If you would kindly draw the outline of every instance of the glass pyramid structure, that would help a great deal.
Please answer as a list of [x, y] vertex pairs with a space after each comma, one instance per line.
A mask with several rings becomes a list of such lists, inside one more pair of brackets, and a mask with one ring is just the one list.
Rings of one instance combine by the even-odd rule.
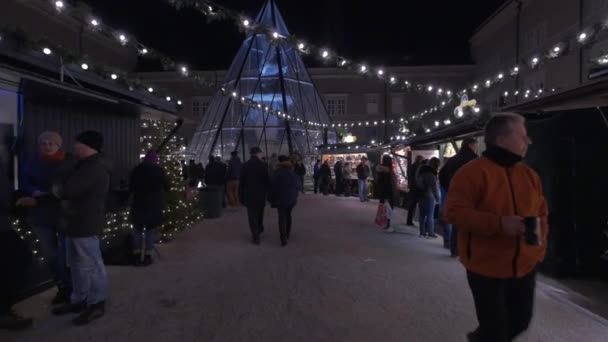
[[[299, 54], [298, 50], [282, 39], [274, 39], [263, 33], [251, 32], [244, 41], [230, 67], [223, 82], [225, 92], [219, 91], [215, 94], [186, 152], [195, 160], [206, 160], [210, 155], [228, 157], [233, 150], [246, 157], [251, 147], [258, 146], [269, 156], [274, 153], [287, 155], [296, 152], [305, 155], [315, 155], [316, 146], [326, 143], [336, 143], [336, 132], [325, 127], [331, 127], [331, 121], [324, 104]], [[274, 0], [268, 0], [257, 17], [256, 22], [266, 26], [274, 27], [279, 35], [285, 37], [290, 34]], [[292, 120], [286, 120], [279, 116], [265, 111], [265, 106], [288, 114]], [[243, 103], [242, 98], [261, 104], [261, 108]], [[231, 96], [234, 91], [238, 96]]]

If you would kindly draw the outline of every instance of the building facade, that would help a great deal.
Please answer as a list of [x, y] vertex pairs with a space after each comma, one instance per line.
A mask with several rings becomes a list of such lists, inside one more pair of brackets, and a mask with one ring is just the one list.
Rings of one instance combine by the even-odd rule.
[[[502, 106], [531, 100], [533, 96], [528, 98], [522, 93], [513, 98], [514, 90], [539, 89], [546, 91], [572, 89], [594, 81], [588, 79], [588, 75], [599, 56], [608, 52], [608, 42], [605, 27], [608, 16], [608, 0], [509, 0], [476, 30], [470, 40], [471, 51], [475, 65], [475, 79], [482, 84], [484, 80], [494, 77], [500, 72], [507, 73], [516, 65], [520, 65], [520, 72], [516, 77], [507, 79], [498, 86], [487, 90], [478, 96], [486, 106], [496, 109]], [[572, 44], [583, 32], [588, 39], [586, 44]], [[547, 58], [548, 53], [557, 47], [561, 50], [558, 58]], [[533, 70], [529, 66], [536, 56], [540, 58], [540, 65]], [[558, 45], [566, 41], [571, 43], [564, 45]]]
[[[436, 95], [410, 90], [400, 86], [390, 86], [373, 76], [365, 76], [346, 70], [335, 68], [310, 68], [308, 71], [320, 94], [329, 115], [334, 122], [377, 121], [399, 118], [422, 111], [432, 106], [437, 106], [441, 101]], [[183, 104], [179, 115], [186, 119], [185, 137], [192, 132], [203, 119], [212, 97], [220, 86], [225, 76], [225, 70], [215, 71], [193, 71], [211, 86], [203, 86], [174, 72], [139, 73], [140, 77], [150, 83], [159, 85], [182, 97]], [[453, 91], [471, 82], [475, 67], [471, 65], [449, 65], [447, 66], [406, 66], [386, 68], [386, 74], [394, 75], [409, 82], [430, 85]], [[382, 140], [398, 133], [399, 126], [391, 125], [377, 126], [348, 128], [337, 133], [344, 135], [350, 133], [363, 143]]]

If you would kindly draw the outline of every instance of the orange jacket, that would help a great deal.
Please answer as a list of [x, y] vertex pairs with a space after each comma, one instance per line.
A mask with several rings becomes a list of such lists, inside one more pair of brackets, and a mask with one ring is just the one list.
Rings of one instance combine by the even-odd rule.
[[[503, 166], [483, 156], [463, 166], [452, 179], [447, 197], [444, 218], [447, 222], [454, 224], [459, 231], [458, 238], [458, 245], [461, 261], [469, 271], [491, 278], [520, 278], [531, 272], [544, 257], [546, 251], [548, 228], [548, 209], [544, 198], [540, 179], [536, 172], [522, 162], [518, 162], [509, 167]], [[541, 246], [527, 246], [524, 236], [510, 237], [501, 233], [501, 216], [517, 215], [524, 217], [535, 216], [541, 218]]]

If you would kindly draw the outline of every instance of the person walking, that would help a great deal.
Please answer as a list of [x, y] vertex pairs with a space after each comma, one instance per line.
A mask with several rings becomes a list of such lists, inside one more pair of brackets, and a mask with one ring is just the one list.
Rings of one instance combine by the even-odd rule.
[[[451, 180], [456, 172], [463, 166], [469, 162], [476, 159], [479, 153], [479, 145], [476, 139], [472, 138], [465, 138], [462, 143], [460, 151], [453, 157], [448, 160], [441, 169], [439, 173], [439, 179], [441, 188], [442, 210], [445, 211], [445, 204], [447, 200], [447, 194]], [[444, 247], [449, 248], [452, 257], [458, 257], [457, 240], [457, 227], [447, 222], [444, 222]]]
[[424, 158], [418, 154], [414, 163], [410, 167], [407, 173], [408, 179], [408, 185], [409, 189], [408, 198], [408, 212], [406, 225], [410, 226], [414, 226], [413, 220], [414, 218], [416, 209], [418, 205], [418, 200], [420, 196], [420, 192], [418, 188], [416, 179], [418, 170], [420, 167]]
[[31, 223], [34, 231], [40, 242], [42, 253], [45, 257], [53, 278], [57, 285], [58, 290], [56, 295], [52, 301], [52, 305], [69, 303], [72, 289], [72, 284], [70, 273], [66, 263], [66, 254], [65, 233], [63, 225], [64, 217], [60, 200], [52, 194], [52, 185], [66, 175], [74, 166], [74, 158], [62, 150], [62, 138], [57, 132], [45, 131], [38, 138], [39, 153], [26, 164], [22, 176], [21, 186], [25, 195], [34, 199], [31, 211]]
[[238, 207], [240, 202], [239, 197], [239, 181], [242, 167], [242, 163], [236, 150], [231, 153], [231, 159], [228, 165], [227, 190], [229, 206], [234, 208]]
[[321, 165], [319, 173], [320, 177], [320, 185], [321, 191], [326, 197], [329, 193], [329, 188], [331, 180], [331, 171], [328, 160], [325, 160], [323, 164]]
[[377, 192], [380, 203], [389, 205], [388, 210], [388, 215], [387, 224], [384, 228], [386, 233], [391, 233], [395, 232], [391, 225], [391, 218], [397, 196], [397, 181], [393, 169], [393, 158], [389, 155], [383, 155], [381, 162], [376, 168], [377, 175], [378, 179], [377, 184]]
[[136, 266], [147, 266], [153, 263], [152, 254], [154, 247], [154, 234], [156, 229], [162, 225], [166, 194], [170, 193], [170, 183], [164, 170], [159, 164], [159, 158], [155, 151], [148, 151], [142, 163], [135, 167], [131, 174], [129, 190], [133, 197], [131, 208], [131, 219], [134, 226], [133, 235], [133, 253]]
[[343, 195], [343, 191], [344, 187], [343, 182], [343, 162], [340, 158], [335, 164], [334, 167], [334, 171], [336, 183], [335, 188], [335, 195], [339, 197]]
[[441, 202], [441, 196], [437, 177], [440, 164], [439, 158], [434, 157], [429, 160], [428, 165], [423, 165], [418, 169], [417, 184], [420, 194], [419, 202], [420, 204], [420, 235], [429, 238], [435, 238], [439, 237], [435, 233], [435, 206]]
[[315, 164], [314, 165], [313, 170], [314, 190], [314, 194], [317, 194], [319, 191], [320, 171], [321, 165], [321, 160], [319, 159], [317, 159]]
[[2, 276], [0, 283], [0, 329], [5, 330], [22, 330], [31, 326], [33, 322], [32, 318], [21, 317], [13, 308], [18, 291], [24, 290], [27, 272], [32, 263], [32, 255], [26, 243], [11, 227], [9, 220], [9, 214], [14, 205], [13, 197], [14, 189], [9, 180], [4, 166], [0, 164], [0, 272]]
[[[298, 189], [302, 194], [306, 193], [304, 191], [304, 178], [306, 174], [306, 168], [301, 159], [298, 159], [295, 164], [295, 173], [297, 177], [298, 185]], [[279, 158], [279, 164], [281, 163], [280, 156]]]
[[368, 164], [368, 159], [364, 156], [356, 169], [358, 180], [358, 189], [360, 201], [363, 202], [369, 201], [368, 196], [369, 189], [368, 188], [368, 179], [370, 175], [371, 171]]
[[296, 204], [298, 195], [299, 185], [297, 176], [294, 172], [292, 164], [287, 156], [279, 156], [279, 162], [272, 178], [271, 183], [271, 190], [269, 196], [269, 200], [273, 208], [277, 208], [279, 219], [279, 228], [281, 245], [286, 246], [289, 240], [292, 226], [292, 211]]
[[482, 157], [466, 164], [455, 174], [450, 183], [444, 217], [459, 228], [458, 243], [461, 253], [460, 260], [466, 269], [468, 282], [473, 295], [479, 325], [477, 329], [467, 335], [470, 342], [499, 342], [512, 341], [529, 327], [532, 320], [537, 266], [544, 258], [546, 252], [548, 231], [548, 209], [543, 193], [541, 180], [537, 173], [522, 161], [526, 154], [531, 141], [527, 135], [526, 122], [522, 116], [512, 113], [494, 115], [487, 123], [484, 130], [484, 137], [487, 148]]
[[241, 176], [239, 187], [239, 196], [242, 204], [247, 207], [249, 224], [252, 236], [252, 240], [254, 244], [259, 245], [261, 241], [260, 237], [264, 230], [263, 219], [264, 221], [264, 211], [266, 204], [267, 196], [270, 186], [270, 178], [268, 174], [268, 165], [262, 161], [263, 153], [259, 147], [254, 147], [250, 149], [251, 158], [242, 165]]
[[67, 202], [67, 225], [66, 238], [68, 264], [71, 270], [73, 290], [71, 297], [71, 303], [53, 309], [53, 314], [58, 315], [73, 313], [81, 313], [72, 321], [76, 325], [85, 325], [105, 315], [105, 304], [108, 288], [106, 272], [101, 252], [99, 236], [102, 235], [106, 221], [105, 214], [105, 204], [110, 185], [110, 165], [100, 153], [103, 147], [103, 136], [97, 131], [85, 131], [77, 136], [74, 148], [76, 156], [79, 160], [73, 172], [60, 184], [54, 186], [53, 192], [59, 198]]

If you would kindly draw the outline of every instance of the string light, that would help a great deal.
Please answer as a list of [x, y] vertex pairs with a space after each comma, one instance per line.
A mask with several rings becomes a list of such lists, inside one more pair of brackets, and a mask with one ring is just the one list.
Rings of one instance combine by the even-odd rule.
[[250, 23], [249, 20], [245, 19], [242, 21], [243, 25], [243, 26], [248, 27], [249, 27]]
[[111, 74], [111, 79], [116, 80], [118, 77], [119, 76], [115, 74]]
[[46, 47], [43, 49], [43, 53], [46, 55], [50, 55], [52, 52], [50, 48]]
[[329, 52], [327, 50], [323, 50], [322, 54], [321, 54], [323, 58], [328, 58], [329, 56]]
[[170, 102], [171, 101], [171, 97], [169, 96], [167, 96], [166, 99], [166, 101]]
[[155, 90], [151, 87], [149, 87], [148, 90], [149, 93], [153, 93], [154, 91]]
[[58, 10], [62, 10], [63, 9], [65, 5], [64, 5], [63, 1], [57, 1], [55, 2], [55, 6]]
[[84, 63], [83, 64], [82, 62], [81, 67], [83, 70], [88, 70], [89, 68], [88, 64]]
[[99, 21], [97, 19], [93, 18], [90, 22], [92, 26], [97, 27], [99, 25]]

